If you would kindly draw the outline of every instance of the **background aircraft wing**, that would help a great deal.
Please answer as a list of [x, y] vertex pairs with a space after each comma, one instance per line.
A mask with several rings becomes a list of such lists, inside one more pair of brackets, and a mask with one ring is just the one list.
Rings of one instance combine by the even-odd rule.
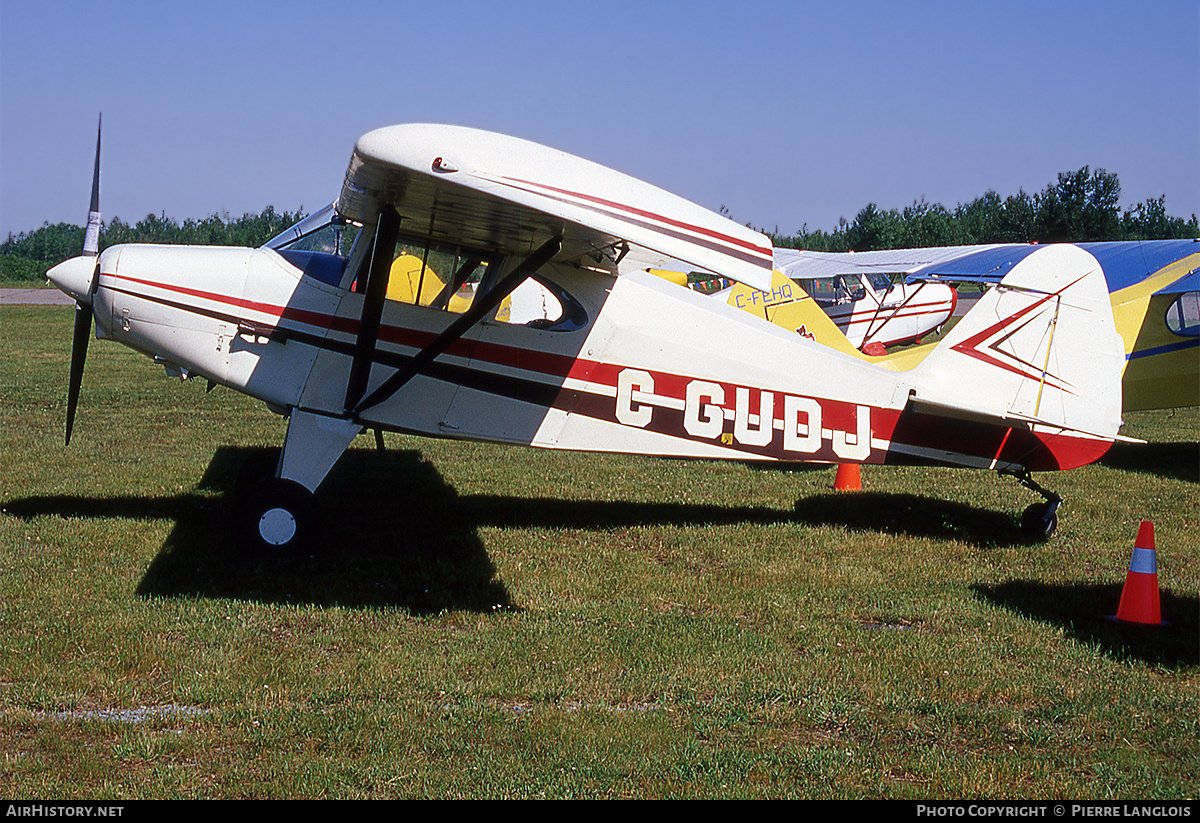
[[[997, 283], [1022, 260], [1044, 245], [1021, 243], [935, 247], [855, 252], [825, 252], [776, 248], [774, 252], [775, 267], [792, 279], [828, 277], [843, 274], [875, 272], [903, 276], [906, 282], [940, 281], [991, 284]], [[1163, 240], [1083, 242], [1073, 244], [1092, 254], [1101, 264], [1110, 292], [1153, 283], [1156, 294], [1195, 292], [1198, 278], [1186, 267], [1180, 272], [1177, 264], [1200, 253], [1200, 241], [1184, 240]]]
[[857, 273], [880, 273], [888, 275], [908, 275], [998, 247], [994, 245], [975, 245], [900, 249], [859, 252], [827, 252], [778, 248], [774, 250], [775, 267], [792, 279], [818, 278]]
[[[1114, 294], [1132, 287], [1174, 288], [1178, 282], [1177, 292], [1192, 291], [1178, 264], [1195, 255], [1200, 255], [1200, 244], [1193, 240], [1167, 240], [1081, 242], [1073, 244], [1093, 255], [1101, 265], [1110, 293]], [[918, 249], [881, 252], [882, 259], [892, 258], [897, 260], [931, 258], [940, 253], [940, 258], [907, 270], [895, 267], [892, 271], [905, 274], [908, 282], [936, 280], [990, 284], [999, 282], [1017, 263], [1044, 246], [1032, 244], [1001, 244], [988, 246], [947, 247], [943, 249]], [[859, 255], [851, 253], [845, 256], [853, 258]]]
[[998, 283], [1022, 261], [1042, 247], [1030, 244], [1013, 244], [984, 247], [976, 247], [954, 257], [925, 266], [908, 274], [906, 282], [943, 281], [947, 282], [993, 284]]
[[1165, 286], [1154, 293], [1156, 295], [1167, 295], [1180, 294], [1194, 292], [1200, 292], [1200, 268], [1197, 268], [1180, 278]]
[[403, 231], [514, 254], [527, 254], [553, 236], [563, 237], [562, 259], [575, 259], [612, 271], [633, 246], [685, 262], [694, 269], [715, 273], [760, 289], [770, 289], [773, 252], [768, 238], [702, 207], [636, 179], [575, 156], [520, 139], [473, 129], [440, 125], [412, 124], [379, 129], [363, 136], [356, 144], [338, 202], [338, 211], [352, 220], [372, 223], [383, 203], [392, 203], [401, 215]]
[[[1181, 279], [1181, 275], [1200, 264], [1200, 242], [1190, 239], [1176, 240], [1121, 241], [1076, 244], [1096, 257], [1104, 269], [1110, 292], [1115, 293], [1135, 287], [1152, 291], [1168, 286]], [[1180, 291], [1196, 290], [1182, 287]]]

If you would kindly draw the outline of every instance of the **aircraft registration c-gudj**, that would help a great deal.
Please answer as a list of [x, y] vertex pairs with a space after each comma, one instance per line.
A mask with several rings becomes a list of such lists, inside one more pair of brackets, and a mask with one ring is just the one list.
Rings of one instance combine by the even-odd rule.
[[[369, 429], [577, 450], [716, 460], [935, 465], [987, 469], [1011, 475], [1045, 499], [1026, 510], [1022, 525], [1043, 536], [1054, 530], [1060, 498], [1034, 482], [1032, 473], [1080, 467], [1101, 457], [1119, 435], [1123, 352], [1103, 275], [1094, 257], [1076, 246], [1046, 246], [1027, 255], [920, 361], [874, 363], [657, 276], [653, 270], [703, 271], [768, 293], [777, 277], [768, 238], [688, 201], [600, 165], [525, 140], [463, 127], [417, 124], [377, 129], [358, 139], [337, 201], [259, 248], [118, 245], [99, 251], [98, 167], [84, 255], [53, 267], [48, 278], [77, 302], [67, 412], [69, 444], [92, 321], [97, 335], [145, 353], [183, 377], [200, 377], [252, 396], [289, 419], [278, 461], [238, 493], [239, 533], [248, 548], [282, 556], [310, 545], [320, 526], [313, 495], [355, 436]], [[532, 320], [514, 310], [514, 294], [525, 281], [537, 283], [544, 309]]]

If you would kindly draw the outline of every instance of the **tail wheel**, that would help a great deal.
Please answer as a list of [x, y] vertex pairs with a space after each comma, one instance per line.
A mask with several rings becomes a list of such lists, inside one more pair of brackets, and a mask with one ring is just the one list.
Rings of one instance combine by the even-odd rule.
[[1057, 503], [1046, 502], [1029, 506], [1023, 513], [1021, 519], [1021, 527], [1024, 532], [1033, 538], [1044, 539], [1049, 538], [1054, 532], [1057, 526]]
[[1000, 474], [1006, 474], [1014, 477], [1024, 486], [1041, 495], [1045, 502], [1032, 505], [1025, 509], [1020, 519], [1021, 529], [1030, 537], [1036, 539], [1048, 539], [1057, 528], [1057, 510], [1063, 501], [1059, 495], [1044, 488], [1034, 481], [1028, 469], [1022, 469], [1018, 471], [1001, 470]]
[[242, 502], [239, 520], [239, 537], [243, 548], [253, 554], [266, 557], [283, 557], [292, 556], [309, 551], [315, 544], [319, 521], [313, 494], [300, 484], [290, 480], [275, 478], [266, 478], [250, 489]]

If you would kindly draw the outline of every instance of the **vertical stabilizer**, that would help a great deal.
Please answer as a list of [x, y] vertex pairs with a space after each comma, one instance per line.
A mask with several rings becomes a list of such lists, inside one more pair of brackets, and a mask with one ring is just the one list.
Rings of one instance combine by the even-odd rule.
[[1120, 426], [1123, 347], [1115, 328], [1106, 280], [1094, 256], [1074, 245], [1049, 245], [1026, 257], [996, 286], [989, 290], [915, 371], [910, 398], [915, 408], [949, 416], [994, 419], [1052, 434], [1056, 429], [1114, 439]]

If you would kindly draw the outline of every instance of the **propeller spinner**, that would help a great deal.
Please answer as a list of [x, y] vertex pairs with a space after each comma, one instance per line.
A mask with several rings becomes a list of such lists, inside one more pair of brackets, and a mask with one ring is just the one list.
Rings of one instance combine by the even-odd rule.
[[96, 152], [90, 205], [82, 252], [82, 256], [65, 261], [47, 271], [47, 278], [58, 288], [76, 301], [68, 389], [66, 428], [66, 444], [70, 443], [88, 344], [92, 331], [93, 309], [92, 304], [99, 280], [99, 237], [101, 222], [99, 206], [100, 145], [101, 128], [98, 122]]

